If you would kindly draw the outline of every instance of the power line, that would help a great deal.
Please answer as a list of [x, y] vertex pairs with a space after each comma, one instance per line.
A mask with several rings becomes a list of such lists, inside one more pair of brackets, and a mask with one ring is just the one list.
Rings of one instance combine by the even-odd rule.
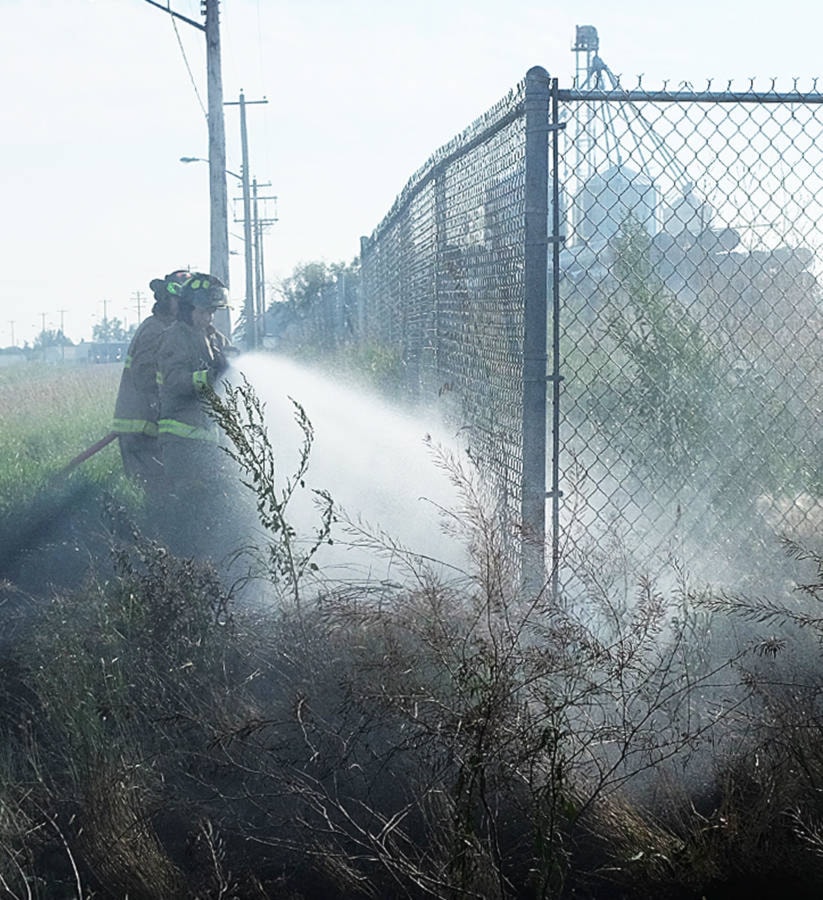
[[187, 72], [199, 105], [204, 116], [208, 120], [208, 114], [195, 81], [192, 69], [189, 62], [180, 34], [175, 17], [173, 15], [171, 18], [174, 30]]
[[177, 25], [177, 19], [180, 19], [190, 25], [202, 31], [206, 30], [204, 25], [171, 9], [169, 0], [165, 7], [155, 0], [146, 0], [149, 4], [158, 8], [167, 13], [170, 17], [184, 63], [197, 100], [205, 119], [209, 119], [193, 74]]

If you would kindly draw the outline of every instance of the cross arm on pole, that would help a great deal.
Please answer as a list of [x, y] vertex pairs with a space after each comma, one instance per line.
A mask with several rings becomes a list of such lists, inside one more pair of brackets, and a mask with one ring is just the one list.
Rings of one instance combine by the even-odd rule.
[[230, 101], [224, 101], [224, 106], [239, 105], [266, 104], [268, 104], [268, 100], [265, 98], [259, 100]]
[[205, 31], [206, 27], [202, 24], [195, 21], [173, 10], [167, 5], [165, 6], [155, 0], [145, 0], [150, 4], [198, 29], [198, 30]]

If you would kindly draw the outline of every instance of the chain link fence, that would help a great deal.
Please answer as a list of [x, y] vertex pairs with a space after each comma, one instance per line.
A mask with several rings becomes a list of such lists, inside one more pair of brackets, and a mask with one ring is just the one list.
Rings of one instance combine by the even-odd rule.
[[[523, 479], [530, 459], [545, 471], [545, 382], [536, 384], [544, 403], [532, 421], [539, 421], [538, 453], [531, 452], [524, 428], [524, 356], [526, 345], [525, 295], [527, 290], [527, 179], [535, 170], [527, 165], [527, 83], [526, 79], [460, 135], [442, 148], [412, 177], [386, 217], [371, 236], [361, 241], [361, 281], [360, 338], [368, 343], [398, 347], [403, 361], [404, 385], [408, 398], [422, 405], [435, 404], [447, 420], [456, 426], [482, 472], [491, 473], [498, 500], [497, 513], [507, 533], [514, 535], [523, 519]], [[544, 101], [536, 132], [543, 151], [539, 171], [539, 216], [545, 233], [547, 195], [547, 108]], [[545, 371], [545, 234], [541, 262], [543, 322], [538, 331]], [[545, 486], [541, 483], [536, 490], [540, 511], [533, 532], [544, 533]], [[544, 78], [543, 93], [546, 99], [548, 82]]]
[[346, 319], [346, 340], [394, 348], [403, 361], [403, 390], [414, 401], [433, 403], [466, 435], [472, 454], [496, 488], [501, 519], [516, 533], [546, 534], [553, 586], [570, 592], [597, 548], [607, 547], [645, 567], [675, 558], [714, 577], [762, 574], [763, 544], [775, 545], [778, 534], [810, 539], [823, 523], [823, 462], [820, 427], [821, 379], [820, 229], [823, 195], [823, 94], [792, 91], [728, 91], [564, 90], [539, 68], [415, 173], [383, 221], [362, 243], [359, 300]]
[[568, 551], [562, 558], [578, 560], [594, 543], [616, 536], [642, 565], [671, 556], [711, 579], [759, 586], [774, 566], [776, 535], [812, 539], [823, 522], [823, 464], [820, 427], [821, 380], [820, 227], [823, 196], [823, 96], [756, 90], [744, 92], [558, 91], [559, 147], [558, 200], [563, 241], [549, 289], [559, 297], [562, 367], [565, 376], [559, 444], [564, 501], [560, 508], [560, 537]]

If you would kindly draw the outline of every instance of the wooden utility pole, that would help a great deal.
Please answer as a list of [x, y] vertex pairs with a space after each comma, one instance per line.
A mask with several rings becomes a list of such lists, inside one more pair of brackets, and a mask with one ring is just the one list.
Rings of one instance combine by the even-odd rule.
[[40, 313], [41, 321], [41, 331], [40, 335], [41, 339], [41, 345], [42, 357], [45, 362], [46, 358], [46, 328], [45, 319], [46, 315], [45, 311]]
[[248, 142], [246, 123], [246, 107], [247, 103], [260, 104], [267, 104], [267, 99], [247, 101], [241, 89], [238, 103], [228, 102], [224, 105], [239, 105], [240, 111], [242, 161], [242, 180], [244, 220], [245, 266], [245, 288], [246, 292], [244, 308], [246, 323], [245, 341], [247, 349], [254, 349], [257, 345], [255, 308], [254, 310], [255, 283], [252, 253], [252, 226]]
[[64, 320], [64, 315], [67, 310], [63, 309], [58, 310], [60, 317], [60, 336], [61, 356], [61, 360], [65, 360], [65, 343]]
[[226, 174], [226, 153], [219, 20], [219, 0], [204, 0], [206, 23], [208, 98], [209, 163], [211, 208], [211, 252], [210, 271], [228, 285], [229, 281], [228, 218], [228, 204]]
[[142, 301], [143, 293], [138, 290], [132, 295], [132, 299], [136, 300], [136, 305], [137, 319], [138, 325], [141, 321]]
[[[218, 277], [228, 288], [229, 282], [228, 203], [226, 176], [226, 154], [219, 18], [219, 0], [201, 0], [201, 8], [205, 16], [205, 26], [188, 18], [153, 0], [145, 0], [150, 4], [204, 32], [206, 39], [207, 58], [209, 173], [210, 195], [210, 273]], [[227, 336], [231, 333], [229, 310], [221, 309], [215, 316], [216, 327]]]
[[256, 301], [255, 305], [257, 328], [257, 343], [261, 346], [265, 331], [265, 277], [263, 243], [263, 228], [278, 221], [276, 208], [273, 216], [260, 215], [259, 202], [273, 201], [276, 205], [277, 196], [258, 196], [258, 187], [271, 187], [271, 183], [259, 184], [254, 178], [252, 191], [253, 199], [253, 208], [255, 260], [256, 290]]
[[[226, 174], [226, 150], [219, 22], [219, 0], [203, 0], [206, 18], [208, 96], [209, 166], [211, 215], [210, 272], [218, 277], [228, 288], [229, 282], [228, 208]], [[229, 309], [221, 309], [215, 313], [215, 322], [217, 329], [230, 337], [231, 323]]]

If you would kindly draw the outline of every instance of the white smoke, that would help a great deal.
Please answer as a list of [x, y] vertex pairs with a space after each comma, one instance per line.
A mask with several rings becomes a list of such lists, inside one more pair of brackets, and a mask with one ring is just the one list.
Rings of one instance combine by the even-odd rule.
[[[326, 490], [348, 519], [365, 523], [372, 532], [382, 532], [411, 551], [452, 565], [465, 566], [464, 551], [442, 532], [442, 509], [455, 510], [460, 500], [447, 474], [436, 464], [434, 448], [455, 449], [453, 439], [434, 416], [425, 420], [400, 411], [366, 390], [278, 355], [246, 354], [239, 359], [235, 370], [246, 377], [265, 405], [268, 431], [284, 479], [296, 472], [303, 435], [295, 419], [294, 400], [303, 408], [315, 432], [305, 490], [300, 490], [288, 517], [303, 535], [318, 521], [312, 490]], [[324, 548], [317, 561], [326, 565], [366, 565], [374, 576], [380, 563], [346, 548], [346, 537], [337, 528], [335, 549]], [[229, 381], [236, 384], [240, 379], [229, 374]]]

